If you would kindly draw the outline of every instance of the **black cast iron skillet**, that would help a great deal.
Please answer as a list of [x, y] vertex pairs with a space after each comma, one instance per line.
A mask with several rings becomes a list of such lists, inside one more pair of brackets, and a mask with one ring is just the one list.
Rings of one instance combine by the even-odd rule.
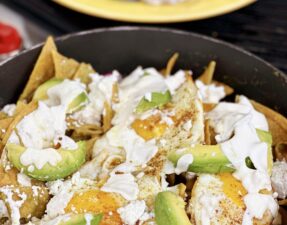
[[[90, 62], [98, 72], [104, 73], [116, 69], [123, 73], [130, 73], [137, 65], [148, 66], [154, 66], [160, 69], [164, 67], [167, 60], [174, 52], [180, 52], [180, 57], [176, 65], [177, 68], [192, 69], [195, 75], [199, 75], [210, 60], [216, 60], [218, 65], [216, 71], [216, 79], [224, 82], [235, 88], [236, 93], [245, 95], [278, 111], [286, 116], [287, 114], [287, 76], [266, 62], [255, 56], [243, 50], [231, 45], [218, 40], [195, 34], [181, 31], [156, 28], [136, 27], [118, 27], [114, 28], [99, 29], [68, 35], [57, 39], [57, 45], [60, 52], [67, 56], [72, 57], [80, 61]], [[0, 106], [15, 101], [23, 88], [26, 82], [36, 60], [42, 45], [38, 45], [31, 49], [26, 51], [15, 57], [0, 64]]]

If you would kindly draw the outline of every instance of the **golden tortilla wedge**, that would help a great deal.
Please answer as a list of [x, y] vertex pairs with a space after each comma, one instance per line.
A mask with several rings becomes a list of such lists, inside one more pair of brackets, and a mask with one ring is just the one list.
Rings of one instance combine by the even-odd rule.
[[46, 41], [45, 45], [43, 47], [34, 67], [34, 68], [24, 89], [22, 93], [19, 98], [19, 100], [21, 100], [25, 99], [30, 100], [31, 97], [33, 92], [35, 91], [38, 86], [49, 79], [54, 76], [54, 65], [51, 52], [57, 50], [53, 38], [49, 36]]

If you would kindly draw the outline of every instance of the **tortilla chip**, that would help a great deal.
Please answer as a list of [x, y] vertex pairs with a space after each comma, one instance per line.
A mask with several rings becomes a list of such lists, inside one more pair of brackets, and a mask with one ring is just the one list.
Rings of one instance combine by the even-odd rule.
[[17, 183], [17, 178], [18, 170], [15, 168], [13, 168], [9, 170], [5, 171], [1, 165], [0, 167], [0, 187], [2, 187], [8, 185], [17, 185], [18, 181]]
[[287, 206], [287, 199], [283, 199], [285, 200], [280, 200], [278, 201], [279, 205], [282, 205]]
[[119, 103], [119, 87], [118, 83], [114, 83], [112, 87], [112, 103]]
[[8, 116], [5, 112], [1, 111], [0, 112], [0, 120], [7, 118]]
[[17, 100], [15, 114], [16, 115], [19, 113], [21, 113], [21, 111], [26, 109], [28, 104], [27, 103], [25, 100], [19, 100], [18, 102]]
[[279, 210], [279, 212], [281, 216], [281, 223], [276, 223], [279, 224], [283, 224], [281, 225], [287, 224], [287, 212], [286, 208], [280, 207]]
[[55, 68], [55, 76], [56, 78], [65, 79], [72, 79], [77, 70], [78, 70], [79, 64], [76, 60], [69, 58], [66, 57], [62, 55], [55, 50], [53, 51], [52, 52], [52, 56]]
[[43, 47], [35, 65], [33, 70], [25, 87], [22, 93], [19, 98], [20, 100], [27, 99], [29, 100], [31, 98], [32, 94], [40, 84], [41, 84], [49, 79], [54, 76], [54, 65], [51, 52], [57, 50], [53, 38], [49, 36], [46, 41], [45, 45]]
[[274, 156], [276, 160], [287, 160], [287, 120], [285, 117], [271, 109], [255, 101], [251, 100], [252, 105], [253, 105], [256, 110], [262, 113], [266, 116], [269, 125], [269, 129], [272, 135], [273, 140], [274, 152]]
[[113, 117], [114, 113], [110, 104], [106, 101], [104, 103], [103, 123], [103, 131], [105, 132], [109, 130], [112, 126], [111, 122]]
[[88, 140], [94, 137], [97, 137], [103, 133], [103, 132], [102, 128], [97, 126], [98, 125], [90, 124], [85, 124], [80, 126], [76, 126], [70, 125], [68, 129], [73, 132], [72, 133], [71, 137], [75, 140], [77, 141], [80, 140]]
[[286, 143], [287, 143], [287, 120], [285, 117], [271, 109], [255, 101], [251, 100], [251, 102], [255, 109], [265, 115], [268, 121], [269, 127], [269, 129], [272, 135], [273, 139], [273, 143], [276, 147], [277, 144]]
[[81, 82], [87, 84], [91, 82], [91, 79], [89, 75], [93, 73], [95, 73], [95, 71], [92, 66], [91, 64], [81, 63], [78, 68], [76, 72], [73, 76], [73, 79], [80, 79]]
[[[25, 218], [36, 217], [40, 218], [44, 214], [46, 206], [48, 202], [49, 198], [49, 194], [47, 189], [44, 183], [36, 180], [31, 180], [31, 183], [34, 187], [34, 192], [31, 186], [25, 187], [19, 184], [17, 180], [17, 176], [18, 172], [17, 169], [13, 168], [7, 171], [0, 167], [0, 187], [9, 186], [10, 190], [14, 193], [13, 196], [13, 200], [19, 198], [18, 194], [23, 193], [28, 197], [21, 206], [20, 211], [21, 218]], [[6, 197], [0, 190], [0, 199], [5, 201]], [[10, 212], [11, 210], [9, 204], [5, 204]]]
[[[12, 121], [7, 129], [2, 141], [3, 146], [5, 146], [11, 134], [18, 123], [27, 115], [36, 109], [38, 106], [37, 102], [36, 102], [33, 101], [28, 104], [22, 104], [21, 108], [23, 109], [20, 111], [14, 116], [13, 121]], [[2, 152], [3, 148], [0, 149], [0, 154], [2, 154]]]
[[215, 70], [216, 66], [216, 62], [215, 61], [211, 61], [208, 65], [204, 72], [202, 74], [198, 79], [204, 83], [206, 85], [210, 85], [212, 83]]
[[203, 109], [205, 113], [209, 112], [215, 108], [217, 104], [211, 103], [203, 103]]
[[87, 149], [86, 158], [87, 161], [92, 159], [93, 148], [94, 144], [99, 137], [100, 136], [95, 136], [97, 137], [92, 138], [88, 140], [87, 139], [86, 145]]
[[230, 94], [234, 93], [234, 89], [226, 84], [218, 81], [214, 80], [214, 74], [216, 67], [216, 63], [215, 61], [211, 61], [203, 73], [198, 79], [206, 85], [214, 84], [216, 86], [222, 86], [224, 89], [226, 95], [230, 95]]
[[166, 77], [170, 75], [175, 64], [179, 56], [179, 53], [174, 53], [170, 59], [168, 61], [165, 69], [162, 71], [164, 76]]
[[13, 119], [13, 117], [10, 117], [0, 120], [0, 140], [2, 140], [2, 139], [11, 123], [12, 123]]
[[205, 142], [206, 145], [210, 145], [211, 144], [211, 140], [210, 125], [210, 121], [208, 118], [206, 121], [205, 119], [204, 126]]
[[276, 160], [285, 161], [287, 161], [287, 143], [279, 143], [278, 145], [277, 143], [274, 149], [273, 154]]
[[205, 119], [204, 126], [204, 130], [205, 140], [204, 140], [206, 145], [216, 145], [217, 143], [215, 139], [215, 136], [216, 134], [213, 128], [210, 124], [210, 120], [208, 118], [206, 121]]

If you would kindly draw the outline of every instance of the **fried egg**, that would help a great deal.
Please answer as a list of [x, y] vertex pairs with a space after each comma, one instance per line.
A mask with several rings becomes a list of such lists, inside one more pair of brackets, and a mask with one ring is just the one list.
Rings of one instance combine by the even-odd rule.
[[85, 213], [93, 213], [97, 214], [99, 213], [103, 213], [103, 218], [100, 225], [121, 225], [122, 223], [120, 216], [117, 212], [117, 209], [123, 205], [123, 199], [118, 195], [111, 193], [109, 193], [94, 189], [83, 191], [74, 193], [73, 197], [70, 200], [65, 209], [65, 213], [74, 213], [78, 214]]
[[[192, 214], [192, 219], [196, 225], [218, 225], [216, 224], [225, 225], [241, 225], [246, 207], [244, 203], [244, 197], [247, 193], [241, 182], [234, 178], [232, 174], [226, 173], [217, 175], [203, 174], [199, 176], [193, 188], [192, 192], [192, 196], [187, 210]], [[260, 225], [264, 225], [271, 224], [273, 219], [271, 213], [267, 210], [261, 220], [253, 219], [253, 224]]]

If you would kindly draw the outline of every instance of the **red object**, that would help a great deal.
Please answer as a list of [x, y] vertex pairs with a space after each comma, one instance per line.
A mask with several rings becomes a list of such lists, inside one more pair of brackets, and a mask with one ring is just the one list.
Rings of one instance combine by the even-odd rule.
[[20, 49], [21, 47], [22, 40], [18, 32], [15, 28], [11, 26], [0, 22], [0, 54], [6, 54], [16, 50]]

